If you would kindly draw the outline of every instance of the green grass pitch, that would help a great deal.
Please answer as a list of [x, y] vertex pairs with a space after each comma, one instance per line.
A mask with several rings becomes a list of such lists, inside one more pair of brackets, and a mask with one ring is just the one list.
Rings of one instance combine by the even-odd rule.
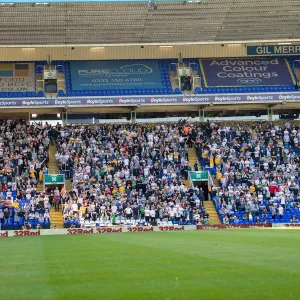
[[300, 299], [300, 230], [217, 230], [210, 231], [129, 233], [94, 235], [49, 236], [4, 238], [0, 240], [1, 257], [0, 262], [1, 277], [0, 282], [0, 299], [39, 299], [114, 299], [136, 299], [140, 300], [149, 299], [165, 300], [186, 299], [201, 300], [210, 299], [235, 300], [262, 299], [273, 300]]

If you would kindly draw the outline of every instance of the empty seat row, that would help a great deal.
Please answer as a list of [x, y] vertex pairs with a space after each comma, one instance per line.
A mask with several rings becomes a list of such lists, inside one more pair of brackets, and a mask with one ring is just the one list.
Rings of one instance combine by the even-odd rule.
[[71, 96], [112, 96], [131, 95], [157, 95], [162, 94], [160, 95], [167, 94], [171, 94], [173, 93], [172, 89], [144, 89], [146, 90], [140, 89], [131, 90], [129, 89], [125, 89], [123, 90], [93, 90], [73, 91], [67, 91], [66, 95], [63, 91], [59, 91], [58, 96], [66, 96], [64, 95]]
[[211, 94], [220, 93], [247, 93], [268, 92], [282, 92], [295, 91], [297, 87], [293, 86], [257, 86], [255, 87], [239, 87], [233, 88], [235, 87], [227, 88], [229, 87], [223, 88], [204, 88], [200, 89], [199, 87], [195, 89], [195, 93], [197, 94], [206, 93], [213, 93]]

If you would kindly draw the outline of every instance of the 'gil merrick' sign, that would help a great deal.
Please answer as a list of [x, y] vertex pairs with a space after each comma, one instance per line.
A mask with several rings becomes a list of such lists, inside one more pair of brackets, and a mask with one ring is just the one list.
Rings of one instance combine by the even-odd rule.
[[299, 55], [300, 53], [300, 45], [269, 45], [267, 46], [247, 46], [247, 55], [249, 56], [253, 56], [272, 55]]

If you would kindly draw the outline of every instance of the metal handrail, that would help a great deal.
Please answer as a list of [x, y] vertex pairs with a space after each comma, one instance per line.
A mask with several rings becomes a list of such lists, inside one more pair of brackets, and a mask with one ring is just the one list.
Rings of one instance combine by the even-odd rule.
[[56, 174], [60, 173], [59, 168], [55, 169], [49, 169], [47, 170], [48, 174]]
[[200, 90], [202, 90], [201, 79], [201, 77], [199, 76], [195, 76], [193, 75], [192, 79], [193, 77], [193, 93], [195, 90], [195, 79], [199, 79], [200, 85]]
[[190, 172], [192, 171], [188, 171], [188, 175], [189, 181], [192, 187], [194, 188], [193, 180], [191, 178]]
[[208, 183], [210, 187], [213, 183], [214, 185], [214, 182], [211, 175], [209, 171], [207, 171], [208, 173], [208, 180], [209, 178]]
[[177, 84], [178, 83], [178, 88], [181, 89], [180, 85], [180, 81], [178, 77], [175, 77], [171, 80], [173, 80], [174, 89], [174, 91], [177, 87], [176, 88]]

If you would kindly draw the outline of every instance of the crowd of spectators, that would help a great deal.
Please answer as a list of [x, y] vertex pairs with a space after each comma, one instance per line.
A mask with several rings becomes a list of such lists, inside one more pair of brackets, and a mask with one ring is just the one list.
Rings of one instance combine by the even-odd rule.
[[[210, 171], [215, 177], [215, 185], [211, 187], [211, 193], [223, 224], [286, 223], [297, 223], [299, 218], [300, 199], [299, 186], [299, 175], [300, 131], [299, 127], [288, 122], [282, 123], [259, 122], [227, 123], [217, 123], [211, 122], [195, 124], [184, 123], [177, 124], [155, 125], [116, 126], [110, 125], [87, 127], [74, 127], [64, 131], [59, 141], [58, 162], [71, 172], [74, 188], [64, 207], [66, 221], [78, 220], [82, 217], [87, 220], [115, 220], [127, 219], [137, 221], [144, 219], [151, 222], [163, 220], [187, 224], [195, 223], [209, 224], [208, 216], [199, 202], [204, 198], [197, 187], [193, 190], [188, 190], [184, 183], [189, 169], [188, 162], [188, 147], [196, 146], [202, 169]], [[141, 211], [146, 210], [146, 216]], [[199, 170], [195, 164], [194, 169]]]
[[[38, 124], [30, 125], [28, 120], [0, 120], [0, 222], [2, 227], [47, 227], [50, 223], [50, 209], [61, 210], [66, 225], [113, 224], [196, 224], [209, 225], [209, 216], [203, 206], [205, 196], [201, 188], [196, 186], [192, 188], [187, 183], [189, 169], [188, 152], [189, 147], [196, 147], [201, 166], [192, 166], [196, 170], [209, 170], [215, 179], [215, 184], [208, 188], [222, 222], [226, 224], [299, 223], [300, 211], [299, 173], [300, 167], [300, 127], [289, 122], [281, 123], [262, 122], [224, 123], [211, 122], [199, 123], [180, 122], [176, 124], [128, 125], [109, 124], [103, 125], [58, 127], [56, 132], [57, 136], [52, 140], [52, 126]], [[49, 144], [55, 141], [57, 147], [56, 160], [60, 170], [72, 181], [72, 189], [68, 191], [56, 189], [52, 191], [38, 192], [37, 187], [48, 170], [49, 154]]]
[[190, 127], [179, 124], [155, 125], [112, 125], [90, 126], [74, 126], [62, 129], [58, 138], [56, 158], [61, 170], [72, 179], [73, 189], [61, 196], [61, 201], [65, 223], [69, 224], [90, 223], [130, 223], [144, 223], [153, 225], [162, 222], [170, 222], [180, 224], [209, 224], [209, 217], [203, 206], [204, 194], [197, 188], [191, 189], [185, 184], [188, 177], [189, 166], [188, 157], [188, 145], [192, 146], [190, 140]]
[[29, 121], [24, 118], [17, 121], [9, 119], [5, 120], [0, 120], [0, 223], [2, 228], [37, 227], [49, 227], [50, 223], [49, 204], [46, 199], [46, 193], [41, 193], [37, 191], [37, 184], [43, 181], [44, 174], [47, 173], [47, 165], [49, 160], [48, 151], [50, 140], [48, 134], [52, 126], [43, 126], [40, 124], [30, 125]]
[[298, 222], [299, 217], [300, 201], [299, 183], [300, 159], [300, 127], [289, 122], [281, 123], [257, 122], [236, 124], [206, 123], [195, 127], [194, 137], [202, 168], [212, 170], [216, 177], [216, 184], [212, 189], [213, 197], [218, 211], [224, 224], [279, 223]]

